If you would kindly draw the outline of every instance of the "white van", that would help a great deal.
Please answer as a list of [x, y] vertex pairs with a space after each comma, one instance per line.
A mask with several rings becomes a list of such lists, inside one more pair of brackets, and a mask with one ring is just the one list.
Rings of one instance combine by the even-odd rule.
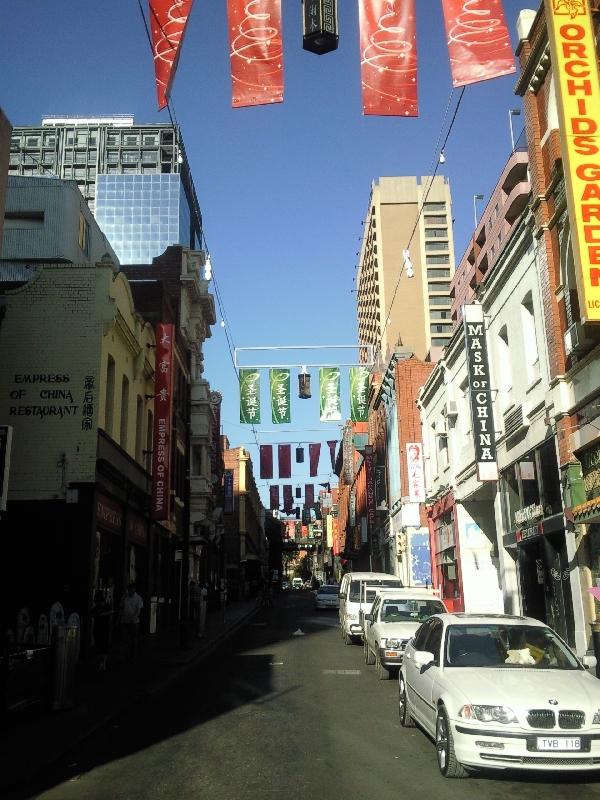
[[[339, 602], [339, 614], [341, 634], [345, 643], [351, 645], [362, 633], [362, 628], [359, 617], [361, 606], [367, 604], [369, 610], [374, 599], [376, 587], [403, 588], [403, 583], [398, 577], [387, 573], [365, 572], [353, 572], [344, 574], [340, 585]], [[365, 593], [365, 588], [368, 584], [369, 590]], [[367, 596], [372, 593], [371, 597]]]

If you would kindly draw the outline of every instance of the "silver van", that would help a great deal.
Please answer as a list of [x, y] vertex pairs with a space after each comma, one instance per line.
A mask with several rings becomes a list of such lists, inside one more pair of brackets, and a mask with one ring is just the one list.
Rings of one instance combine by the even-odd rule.
[[387, 573], [367, 572], [351, 572], [344, 575], [340, 584], [339, 603], [339, 615], [341, 634], [345, 643], [349, 645], [356, 641], [363, 634], [360, 618], [360, 608], [366, 605], [365, 611], [369, 611], [375, 596], [375, 587], [402, 588], [404, 584], [398, 577]]

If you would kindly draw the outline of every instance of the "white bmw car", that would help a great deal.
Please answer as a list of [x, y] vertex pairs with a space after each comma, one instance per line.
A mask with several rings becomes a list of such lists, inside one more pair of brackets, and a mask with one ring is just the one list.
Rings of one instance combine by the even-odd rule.
[[537, 620], [526, 617], [448, 613], [431, 616], [419, 629], [407, 646], [399, 677], [399, 712], [401, 724], [408, 728], [417, 723], [435, 740], [439, 769], [446, 778], [466, 777], [470, 768], [514, 768], [540, 770], [600, 770], [600, 681], [585, 669], [596, 665], [595, 657], [578, 658], [553, 630]]

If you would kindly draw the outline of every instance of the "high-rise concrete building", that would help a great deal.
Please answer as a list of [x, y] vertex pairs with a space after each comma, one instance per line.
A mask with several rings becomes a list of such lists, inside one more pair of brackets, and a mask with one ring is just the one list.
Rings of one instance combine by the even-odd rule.
[[169, 245], [180, 245], [193, 250], [200, 249], [202, 238], [202, 219], [179, 127], [168, 124], [136, 125], [133, 116], [86, 117], [46, 117], [38, 127], [15, 127], [12, 134], [9, 173], [22, 176], [46, 174], [75, 180], [122, 264], [151, 264], [153, 258], [163, 253]]
[[[386, 364], [389, 354], [399, 347], [410, 350], [416, 357], [436, 359], [450, 339], [452, 332], [450, 282], [454, 272], [454, 252], [450, 187], [443, 176], [425, 177], [404, 176], [400, 177], [382, 177], [373, 182], [368, 210], [365, 220], [356, 278], [359, 342], [374, 345], [375, 358], [381, 357]], [[411, 267], [405, 264], [404, 251], [408, 251]]]

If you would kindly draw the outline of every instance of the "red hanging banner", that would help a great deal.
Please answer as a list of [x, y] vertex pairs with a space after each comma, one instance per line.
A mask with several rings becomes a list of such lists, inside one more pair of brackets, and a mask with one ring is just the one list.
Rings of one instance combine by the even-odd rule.
[[291, 485], [283, 485], [283, 504], [284, 512], [291, 513], [294, 507], [293, 494]]
[[417, 87], [417, 58], [415, 0], [359, 0], [360, 50], [363, 115], [418, 116]]
[[314, 507], [315, 503], [314, 498], [314, 484], [305, 484], [305, 491], [304, 504], [305, 508], [309, 509]]
[[291, 478], [291, 445], [287, 444], [280, 444], [278, 447], [279, 478]]
[[269, 487], [270, 501], [270, 510], [279, 510], [279, 485], [273, 485]]
[[310, 477], [316, 477], [318, 473], [319, 460], [320, 456], [321, 444], [319, 443], [310, 443], [309, 446], [309, 462], [310, 472], [309, 470]]
[[260, 445], [260, 479], [272, 479], [273, 475], [273, 453], [271, 445]]
[[232, 104], [233, 108], [283, 102], [283, 57], [281, 7], [281, 0], [227, 0], [232, 86]]
[[172, 417], [173, 351], [174, 326], [170, 323], [158, 323], [156, 328], [154, 421], [152, 461], [152, 520], [169, 520], [170, 508], [170, 480]]
[[337, 440], [328, 440], [327, 443], [330, 452], [331, 464], [332, 471], [336, 470], [335, 469], [336, 455], [336, 450]]
[[501, 0], [442, 0], [453, 85], [457, 87], [509, 74], [516, 70], [512, 47]]
[[181, 47], [193, 0], [149, 0], [149, 21], [151, 32], [158, 105], [159, 111], [167, 106], [171, 88], [177, 67]]

